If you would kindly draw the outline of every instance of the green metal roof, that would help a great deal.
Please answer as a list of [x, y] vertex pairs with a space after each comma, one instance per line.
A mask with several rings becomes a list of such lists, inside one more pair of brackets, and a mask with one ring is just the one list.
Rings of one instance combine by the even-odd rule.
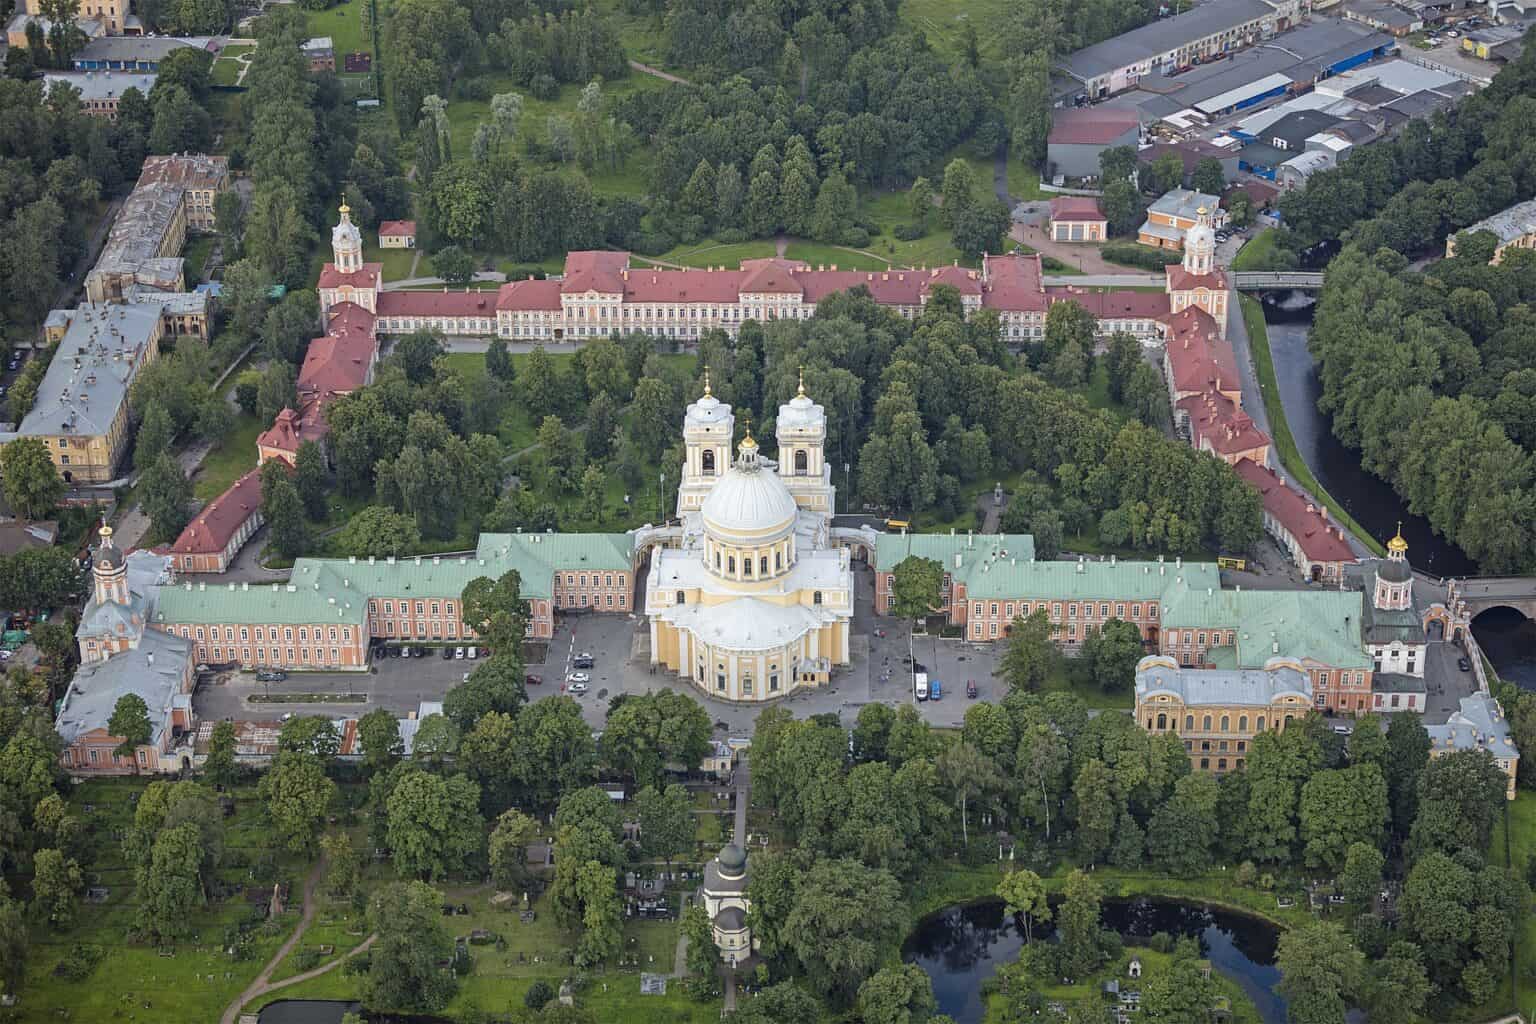
[[298, 559], [287, 584], [162, 587], [156, 623], [296, 623], [335, 622], [362, 623], [367, 599], [377, 596], [458, 599], [469, 582], [480, 577], [496, 578], [513, 568], [520, 573], [524, 598], [550, 599], [555, 571], [629, 571], [632, 567], [632, 540], [628, 534], [484, 534], [474, 555], [416, 556], [399, 559]]
[[881, 571], [888, 571], [909, 555], [938, 560], [955, 582], [965, 584], [967, 600], [1011, 599], [1116, 600], [1159, 600], [1179, 575], [1205, 586], [1219, 587], [1219, 573], [1215, 564], [1117, 560], [1035, 561], [1033, 539], [1030, 535], [884, 534], [877, 541], [876, 564]]
[[1361, 644], [1362, 596], [1359, 591], [1221, 590], [1218, 584], [1199, 583], [1186, 575], [1182, 582], [1176, 582], [1165, 597], [1162, 617], [1164, 629], [1229, 628], [1237, 633], [1236, 647], [1211, 648], [1206, 658], [1218, 668], [1261, 668], [1267, 660], [1277, 655], [1311, 659], [1339, 668], [1371, 668], [1373, 663]]

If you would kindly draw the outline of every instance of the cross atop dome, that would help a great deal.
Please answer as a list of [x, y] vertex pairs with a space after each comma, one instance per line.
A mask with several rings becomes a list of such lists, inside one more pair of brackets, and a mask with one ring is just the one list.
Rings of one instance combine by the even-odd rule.
[[1397, 525], [1397, 531], [1394, 537], [1388, 541], [1387, 546], [1389, 553], [1389, 557], [1398, 558], [1404, 558], [1408, 546], [1406, 541], [1403, 537], [1401, 531], [1401, 520]]

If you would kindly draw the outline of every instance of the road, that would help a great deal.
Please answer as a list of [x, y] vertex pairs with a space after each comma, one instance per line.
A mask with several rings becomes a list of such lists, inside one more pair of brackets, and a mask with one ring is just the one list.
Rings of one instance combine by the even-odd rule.
[[1069, 286], [1115, 288], [1150, 287], [1164, 288], [1166, 281], [1165, 275], [1149, 273], [1121, 273], [1086, 274], [1082, 275], [1045, 275], [1043, 279], [1045, 286]]

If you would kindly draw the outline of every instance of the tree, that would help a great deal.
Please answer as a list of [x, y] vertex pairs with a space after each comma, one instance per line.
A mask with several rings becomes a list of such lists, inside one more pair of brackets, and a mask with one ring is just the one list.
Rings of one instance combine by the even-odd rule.
[[[892, 602], [888, 610], [894, 616], [914, 622], [925, 619], [940, 610], [942, 597], [943, 569], [937, 560], [915, 556], [907, 556], [892, 569]], [[913, 657], [911, 630], [908, 630], [909, 660]]]
[[883, 968], [870, 977], [859, 987], [856, 1003], [862, 1024], [924, 1024], [931, 1016], [937, 1005], [933, 994], [931, 981], [922, 967], [912, 962], [897, 966]]
[[525, 994], [524, 1001], [525, 1007], [536, 1012], [541, 1010], [557, 996], [553, 986], [543, 979], [536, 979]]
[[1421, 951], [1413, 943], [1400, 941], [1390, 944], [1385, 956], [1374, 961], [1364, 985], [1364, 997], [1361, 1001], [1366, 1009], [1369, 1020], [1375, 1024], [1384, 1024], [1389, 1021], [1418, 1020], [1423, 1012], [1433, 988], [1424, 966]]
[[914, 223], [926, 231], [927, 222], [933, 211], [934, 189], [928, 178], [920, 176], [914, 180], [908, 192], [908, 213]]
[[1117, 618], [1111, 618], [1085, 640], [1080, 656], [1088, 661], [1093, 678], [1104, 692], [1122, 692], [1129, 689], [1134, 681], [1136, 666], [1147, 653], [1138, 626]]
[[515, 371], [513, 362], [506, 343], [502, 338], [495, 338], [489, 344], [486, 354], [486, 371], [490, 377], [503, 383], [512, 383], [515, 378]]
[[968, 828], [968, 804], [971, 799], [991, 790], [1001, 788], [1003, 780], [994, 762], [964, 740], [946, 747], [937, 759], [936, 766], [941, 777], [951, 792], [959, 801], [962, 817], [962, 836], [964, 845], [969, 847]]
[[1418, 810], [1410, 833], [1410, 846], [1415, 855], [1436, 849], [1451, 853], [1464, 849], [1480, 856], [1488, 848], [1495, 822], [1503, 812], [1507, 780], [1486, 749], [1459, 751], [1429, 760], [1420, 773], [1417, 788]]
[[275, 359], [270, 361], [262, 371], [257, 386], [257, 415], [264, 422], [272, 421], [283, 409], [297, 409], [299, 404], [295, 372], [292, 364], [282, 360]]
[[371, 505], [365, 507], [352, 516], [331, 541], [331, 546], [338, 556], [354, 557], [359, 559], [399, 557], [419, 549], [421, 544], [421, 535], [414, 516], [397, 512], [384, 505]]
[[1005, 104], [1006, 116], [1012, 144], [1025, 164], [1037, 165], [1046, 159], [1046, 144], [1052, 123], [1050, 86], [1051, 62], [1048, 51], [1025, 47], [1008, 65], [1009, 84]]
[[527, 603], [520, 595], [521, 579], [516, 570], [509, 570], [498, 578], [478, 577], [466, 585], [461, 596], [461, 616], [464, 626], [501, 654], [511, 656], [512, 651], [519, 650], [527, 629], [528, 613]]
[[970, 165], [960, 158], [956, 158], [947, 165], [944, 172], [941, 191], [942, 204], [941, 209], [941, 220], [945, 226], [953, 228], [958, 224], [961, 214], [974, 203], [976, 186], [975, 178]]
[[283, 558], [295, 559], [303, 553], [307, 545], [308, 532], [304, 520], [304, 506], [286, 463], [279, 459], [270, 459], [261, 467], [262, 497], [262, 513], [269, 531], [270, 545], [273, 551]]
[[358, 723], [358, 735], [362, 748], [363, 762], [369, 774], [385, 770], [395, 763], [403, 752], [403, 743], [400, 735], [399, 722], [391, 712], [383, 708], [377, 708], [361, 717]]
[[1315, 921], [1282, 932], [1276, 959], [1282, 978], [1277, 988], [1290, 1003], [1289, 1018], [1295, 1024], [1330, 1024], [1344, 1021], [1347, 1008], [1358, 988], [1364, 973], [1364, 960], [1341, 927], [1330, 922]]
[[713, 986], [720, 960], [720, 954], [714, 940], [712, 924], [702, 905], [695, 903], [684, 910], [680, 926], [681, 935], [687, 940], [686, 963], [690, 983], [701, 989]]
[[339, 752], [341, 737], [336, 727], [330, 719], [317, 715], [300, 715], [289, 718], [280, 728], [277, 743], [278, 752], [294, 752], [314, 757], [323, 766], [329, 766]]
[[691, 847], [696, 831], [696, 827], [691, 798], [686, 787], [674, 783], [663, 790], [653, 785], [642, 789], [636, 796], [636, 811], [640, 827], [641, 849], [647, 857], [664, 859], [670, 872], [673, 858]]
[[79, 864], [56, 849], [42, 849], [35, 854], [33, 868], [33, 909], [58, 929], [67, 929], [74, 921], [77, 894], [84, 888], [84, 877]]
[[1348, 849], [1357, 842], [1374, 848], [1382, 844], [1389, 815], [1386, 784], [1375, 764], [1363, 764], [1344, 769], [1318, 772], [1302, 787], [1299, 814], [1307, 866], [1336, 872], [1343, 866]]
[[318, 521], [324, 519], [327, 511], [327, 498], [328, 484], [325, 460], [318, 444], [313, 441], [306, 441], [300, 444], [296, 455], [294, 483], [305, 513], [311, 520]]
[[1348, 847], [1339, 879], [1341, 892], [1349, 902], [1357, 914], [1371, 910], [1381, 884], [1385, 861], [1384, 855], [1375, 847], [1363, 842], [1355, 842]]
[[139, 928], [153, 941], [163, 942], [187, 933], [191, 912], [205, 901], [199, 870], [204, 856], [199, 828], [191, 821], [160, 831], [153, 841], [147, 870], [137, 891]]
[[10, 442], [0, 449], [0, 473], [3, 477], [3, 490], [6, 501], [17, 514], [26, 519], [46, 519], [52, 512], [65, 492], [65, 485], [53, 463], [46, 446], [41, 439], [24, 437]]
[[744, 1001], [734, 1017], [733, 1024], [817, 1024], [822, 1019], [820, 1006], [815, 998], [792, 981], [784, 981], [756, 992], [753, 998]]
[[1191, 187], [1196, 191], [1212, 195], [1220, 195], [1225, 190], [1226, 182], [1225, 173], [1219, 160], [1212, 157], [1204, 157], [1198, 161], [1192, 175]]
[[1005, 914], [1023, 917], [1026, 944], [1033, 941], [1032, 931], [1033, 923], [1037, 920], [1043, 923], [1051, 920], [1052, 913], [1041, 877], [1027, 868], [1009, 872], [997, 886], [996, 893], [1005, 903]]
[[315, 756], [294, 751], [286, 751], [278, 754], [272, 766], [261, 778], [258, 791], [266, 804], [273, 828], [290, 851], [306, 854], [312, 853], [336, 792], [335, 784], [326, 777], [320, 762]]
[[1005, 237], [1011, 226], [1011, 216], [1006, 206], [995, 197], [971, 203], [956, 213], [953, 219], [953, 244], [964, 255], [975, 258], [987, 253], [995, 253], [1003, 250]]
[[1114, 836], [1121, 798], [1115, 793], [1112, 774], [1107, 766], [1097, 759], [1090, 759], [1079, 773], [1073, 787], [1073, 792], [1077, 800], [1077, 842], [1079, 854], [1084, 863], [1094, 864], [1108, 851]]
[[1173, 795], [1155, 811], [1148, 825], [1147, 841], [1149, 853], [1162, 869], [1174, 874], [1195, 875], [1210, 869], [1211, 853], [1218, 829], [1218, 787], [1215, 779], [1207, 774], [1195, 773], [1180, 778], [1175, 784]]
[[439, 963], [452, 957], [455, 944], [441, 920], [442, 894], [422, 882], [390, 883], [374, 893], [369, 904], [368, 923], [377, 936], [369, 955], [365, 997], [367, 1005], [430, 1012], [444, 1008], [457, 988], [456, 975], [439, 969]]
[[462, 683], [451, 688], [444, 698], [444, 714], [457, 725], [462, 732], [468, 732], [483, 715], [494, 711], [514, 716], [527, 701], [523, 663], [516, 646], [510, 649], [503, 647], [492, 657], [479, 663]]
[[1099, 160], [1101, 182], [1106, 184], [1115, 181], [1128, 179], [1135, 173], [1137, 164], [1135, 146], [1124, 145], [1105, 149], [1100, 151]]
[[414, 769], [404, 775], [396, 784], [387, 802], [387, 832], [389, 845], [398, 870], [403, 874], [435, 879], [462, 871], [479, 851], [483, 842], [482, 823], [478, 810], [479, 787], [461, 774], [445, 778]]
[[617, 952], [622, 942], [623, 907], [618, 893], [616, 872], [614, 868], [596, 861], [584, 861], [575, 872], [574, 889], [581, 908], [582, 933], [573, 958], [578, 967], [587, 967], [601, 963]]
[[8, 992], [18, 992], [25, 973], [29, 944], [29, 938], [22, 904], [11, 898], [5, 891], [0, 891], [0, 985]]
[[432, 263], [438, 274], [447, 284], [459, 287], [466, 287], [473, 278], [475, 271], [475, 261], [473, 256], [455, 244], [437, 251], [432, 257]]
[[142, 471], [148, 468], [159, 455], [169, 450], [174, 434], [174, 426], [164, 406], [156, 401], [147, 404], [135, 438], [134, 451], [134, 467]]
[[1064, 887], [1064, 897], [1057, 914], [1061, 965], [1063, 973], [1070, 979], [1084, 978], [1102, 963], [1099, 921], [1102, 900], [1100, 888], [1091, 876], [1081, 870], [1073, 870], [1067, 878]]
[[492, 880], [499, 889], [510, 891], [526, 888], [531, 876], [528, 864], [527, 848], [539, 835], [539, 823], [534, 819], [516, 810], [506, 810], [499, 816], [489, 839], [488, 854]]
[[361, 871], [361, 860], [345, 831], [326, 835], [321, 840], [321, 847], [325, 860], [325, 875], [326, 891], [333, 900], [350, 900], [358, 888]]
[[1002, 662], [1002, 670], [1012, 692], [1034, 692], [1042, 686], [1060, 656], [1051, 639], [1052, 629], [1048, 614], [1042, 606], [1023, 618], [1016, 618], [1012, 624]]
[[1419, 776], [1428, 760], [1431, 742], [1418, 714], [1391, 714], [1387, 730], [1387, 761], [1384, 771], [1388, 785], [1389, 801], [1393, 816], [1393, 832], [1400, 837], [1406, 837], [1417, 813], [1418, 803], [1417, 793]]
[[687, 694], [671, 690], [661, 690], [643, 695], [630, 695], [609, 714], [603, 737], [603, 747], [609, 766], [638, 786], [660, 784], [664, 767], [677, 764], [690, 771], [696, 769], [708, 752], [713, 723], [704, 707]]
[[119, 744], [113, 749], [114, 756], [129, 759], [137, 775], [139, 764], [136, 749], [150, 743], [153, 733], [147, 706], [143, 698], [136, 693], [122, 694], [117, 700], [107, 724], [108, 734], [119, 739]]
[[907, 923], [899, 885], [889, 871], [869, 868], [853, 860], [820, 860], [802, 875], [794, 904], [781, 924], [782, 939], [804, 968], [804, 977], [814, 988], [835, 998], [850, 999], [864, 979], [871, 975], [883, 957], [883, 951], [898, 940]]
[[139, 483], [140, 503], [151, 521], [151, 533], [157, 539], [168, 541], [177, 537], [190, 519], [188, 507], [192, 499], [192, 488], [177, 461], [167, 453], [162, 452], [141, 477]]
[[236, 758], [236, 730], [233, 722], [224, 720], [215, 723], [210, 737], [208, 752], [203, 765], [203, 774], [211, 784], [222, 789], [234, 785], [239, 776], [239, 768]]
[[1143, 988], [1141, 1015], [1148, 1024], [1180, 1024], [1208, 1019], [1217, 993], [1214, 981], [1206, 975], [1197, 958], [1188, 952], [1189, 944], [1180, 942], [1170, 963], [1162, 970], [1151, 972]]
[[1106, 221], [1107, 230], [1111, 236], [1128, 235], [1136, 229], [1142, 214], [1142, 200], [1134, 184], [1124, 178], [1106, 182], [1099, 204]]

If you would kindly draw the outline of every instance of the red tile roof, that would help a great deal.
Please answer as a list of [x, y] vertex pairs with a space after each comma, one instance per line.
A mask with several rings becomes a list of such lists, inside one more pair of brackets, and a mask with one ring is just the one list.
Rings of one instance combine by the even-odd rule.
[[552, 279], [530, 279], [506, 283], [498, 290], [496, 308], [512, 310], [543, 310], [558, 311], [561, 307], [560, 295], [562, 282]]
[[983, 302], [984, 307], [1007, 311], [1044, 311], [1048, 305], [1043, 286], [1043, 275], [1039, 254], [988, 255], [984, 260], [986, 284]]
[[369, 371], [377, 355], [378, 347], [374, 332], [374, 316], [352, 302], [332, 307], [328, 334], [310, 342], [296, 385], [301, 395], [345, 394], [363, 387], [367, 382]]
[[1247, 459], [1242, 459], [1235, 466], [1236, 472], [1260, 493], [1266, 512], [1294, 538], [1308, 559], [1321, 562], [1353, 562], [1358, 559], [1340, 529], [1329, 520], [1326, 509], [1316, 507], [1302, 495], [1285, 484], [1274, 472]]
[[573, 294], [591, 291], [610, 294], [624, 292], [622, 273], [628, 265], [629, 254], [624, 252], [604, 251], [575, 251], [568, 254], [565, 266], [565, 279], [562, 286], [562, 293]]
[[356, 288], [378, 288], [382, 277], [382, 263], [366, 263], [357, 271], [342, 274], [331, 262], [323, 266], [317, 287], [322, 289], [349, 286]]
[[1216, 321], [1207, 313], [1195, 305], [1162, 319], [1167, 327], [1165, 353], [1171, 370], [1175, 391], [1178, 397], [1201, 394], [1214, 385], [1218, 390], [1229, 395], [1240, 395], [1241, 386], [1231, 345], [1218, 335]]
[[414, 237], [416, 233], [416, 222], [412, 220], [388, 220], [380, 223], [378, 233], [381, 237], [392, 236], [409, 236]]
[[421, 317], [494, 317], [498, 304], [496, 292], [474, 290], [456, 291], [423, 291], [394, 290], [380, 292], [376, 301], [378, 315], [382, 317], [414, 316]]
[[1072, 222], [1098, 222], [1106, 220], [1095, 198], [1088, 196], [1059, 196], [1052, 199], [1050, 205], [1050, 217], [1051, 221]]
[[1051, 131], [1048, 136], [1048, 144], [1088, 144], [1108, 145], [1135, 130], [1139, 122], [1135, 112], [1126, 109], [1104, 106], [1058, 110], [1054, 112]]
[[215, 554], [223, 551], [240, 528], [259, 510], [262, 498], [260, 470], [252, 469], [242, 476], [227, 490], [210, 501], [182, 532], [169, 550], [175, 554]]
[[1166, 294], [1125, 290], [1105, 291], [1097, 289], [1087, 289], [1076, 286], [1052, 286], [1045, 289], [1048, 300], [1054, 302], [1070, 300], [1078, 303], [1099, 319], [1120, 318], [1159, 319], [1167, 316], [1170, 311], [1169, 300]]
[[257, 443], [259, 448], [269, 448], [295, 455], [303, 441], [319, 441], [328, 434], [328, 426], [324, 417], [324, 410], [333, 396], [326, 395], [303, 402], [299, 411], [287, 407], [277, 415], [272, 426], [258, 436]]
[[1171, 264], [1165, 268], [1168, 288], [1174, 291], [1187, 291], [1203, 288], [1213, 291], [1226, 291], [1228, 286], [1225, 274], [1218, 267], [1208, 274], [1198, 275], [1185, 270], [1182, 264]]
[[1197, 448], [1202, 446], [1202, 442], [1217, 454], [1227, 456], [1255, 450], [1270, 445], [1270, 439], [1231, 398], [1214, 389], [1209, 389], [1203, 393], [1183, 398], [1176, 405], [1189, 416], [1191, 439]]

